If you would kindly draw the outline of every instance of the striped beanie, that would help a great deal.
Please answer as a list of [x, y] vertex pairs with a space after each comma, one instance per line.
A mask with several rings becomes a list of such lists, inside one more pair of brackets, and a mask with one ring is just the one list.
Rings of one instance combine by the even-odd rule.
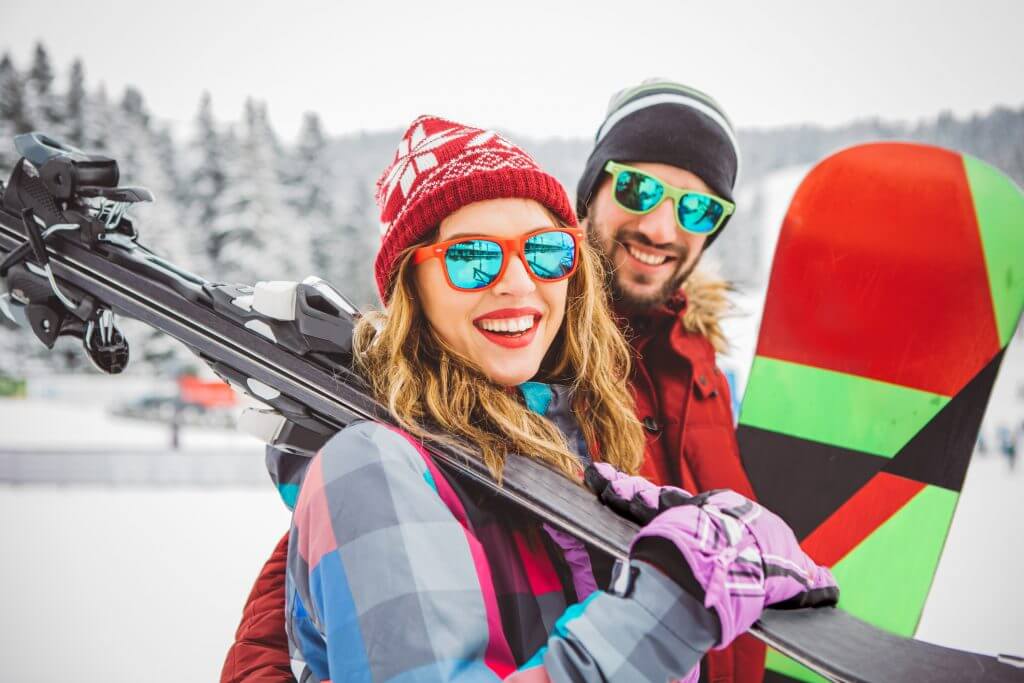
[[467, 126], [433, 116], [419, 116], [409, 127], [402, 137], [392, 161], [378, 179], [376, 198], [381, 214], [382, 245], [375, 261], [375, 278], [382, 301], [388, 303], [399, 257], [403, 250], [421, 241], [449, 215], [470, 203], [499, 198], [521, 198], [534, 200], [545, 206], [568, 225], [575, 226], [577, 221], [565, 189], [554, 177], [544, 172], [527, 153], [495, 132]]
[[[603, 178], [605, 165], [610, 159], [621, 163], [642, 162], [661, 163], [684, 169], [700, 177], [715, 194], [731, 201], [739, 169], [739, 147], [731, 122], [716, 101], [701, 91], [663, 79], [649, 79], [636, 86], [618, 92], [611, 99], [606, 117], [595, 135], [595, 143], [577, 187], [577, 212], [580, 218], [585, 218], [593, 197]], [[723, 231], [719, 229], [705, 244], [709, 244]]]

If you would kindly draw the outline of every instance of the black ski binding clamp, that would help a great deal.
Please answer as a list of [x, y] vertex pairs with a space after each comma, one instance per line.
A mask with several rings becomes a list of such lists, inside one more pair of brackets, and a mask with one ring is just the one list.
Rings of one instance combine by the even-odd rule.
[[143, 188], [118, 188], [119, 170], [115, 159], [85, 154], [41, 133], [31, 133], [14, 138], [21, 157], [3, 193], [4, 208], [20, 214], [28, 241], [9, 253], [0, 265], [0, 275], [7, 289], [0, 299], [0, 313], [11, 322], [27, 325], [47, 348], [52, 348], [58, 337], [69, 336], [81, 339], [87, 355], [94, 366], [104, 373], [115, 374], [124, 370], [130, 357], [126, 339], [117, 327], [113, 310], [67, 284], [58, 284], [50, 264], [47, 242], [64, 231], [76, 231], [88, 244], [110, 239], [114, 233], [133, 241], [136, 235], [130, 221], [124, 220], [126, 207], [139, 201], [152, 201], [152, 194]]

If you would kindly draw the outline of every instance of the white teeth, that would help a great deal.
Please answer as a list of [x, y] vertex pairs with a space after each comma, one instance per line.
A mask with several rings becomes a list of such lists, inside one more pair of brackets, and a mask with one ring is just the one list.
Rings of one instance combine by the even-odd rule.
[[488, 331], [510, 333], [523, 332], [533, 327], [535, 321], [533, 316], [528, 315], [517, 318], [489, 319], [480, 320], [478, 323], [479, 327]]
[[627, 249], [632, 256], [643, 263], [650, 265], [662, 265], [668, 257], [664, 255], [654, 255], [638, 251], [631, 246], [627, 245]]

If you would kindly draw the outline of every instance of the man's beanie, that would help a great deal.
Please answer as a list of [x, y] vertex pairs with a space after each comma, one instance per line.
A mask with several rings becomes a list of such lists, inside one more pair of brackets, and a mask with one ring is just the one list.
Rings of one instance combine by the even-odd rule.
[[429, 116], [421, 116], [414, 121], [402, 137], [394, 157], [377, 182], [376, 201], [381, 210], [382, 245], [375, 262], [375, 278], [382, 301], [388, 303], [399, 256], [404, 249], [421, 241], [448, 216], [464, 206], [479, 201], [502, 198], [532, 199], [544, 205], [567, 225], [576, 226], [577, 221], [565, 189], [554, 177], [544, 172], [528, 154], [496, 133]]
[[[739, 167], [739, 147], [731, 122], [717, 102], [703, 92], [674, 82], [658, 79], [652, 79], [617, 93], [611, 99], [606, 117], [595, 136], [595, 143], [577, 187], [577, 212], [581, 219], [585, 217], [594, 195], [603, 178], [605, 165], [611, 160], [622, 163], [639, 162], [663, 163], [692, 172], [703, 180], [715, 194], [731, 201]], [[721, 228], [707, 240], [708, 245], [722, 232]]]

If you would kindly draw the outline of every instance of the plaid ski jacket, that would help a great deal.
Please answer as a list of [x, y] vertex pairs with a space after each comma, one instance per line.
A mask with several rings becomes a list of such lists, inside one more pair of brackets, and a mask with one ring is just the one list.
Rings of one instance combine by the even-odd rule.
[[[716, 636], [717, 623], [703, 606], [657, 570], [636, 561], [625, 597], [596, 589], [609, 584], [612, 570], [574, 538], [542, 525], [482, 487], [447, 478], [417, 441], [400, 431], [374, 422], [352, 424], [332, 439], [309, 465], [295, 507], [288, 548], [286, 621], [293, 671], [298, 681], [430, 681], [665, 680], [680, 678], [695, 667]], [[568, 407], [568, 401], [555, 399], [553, 404]]]

